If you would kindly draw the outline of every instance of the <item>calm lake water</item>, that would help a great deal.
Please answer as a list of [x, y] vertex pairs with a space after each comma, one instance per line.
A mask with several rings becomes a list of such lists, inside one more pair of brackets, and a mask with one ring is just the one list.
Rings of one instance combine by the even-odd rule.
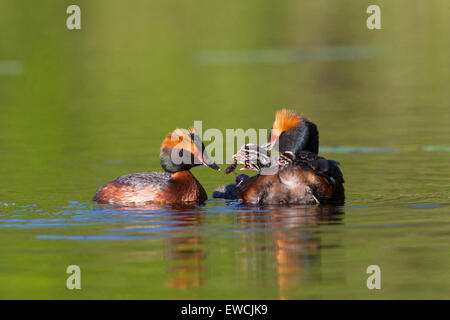
[[[446, 1], [376, 1], [382, 9], [382, 30], [372, 31], [366, 28], [366, 1], [278, 1], [196, 1], [133, 1], [133, 6], [123, 1], [82, 1], [82, 30], [68, 31], [65, 26], [67, 2], [47, 1], [42, 2], [3, 0], [0, 9], [0, 298], [253, 299], [450, 298], [450, 120], [449, 116], [450, 86], [450, 3]], [[159, 145], [166, 134], [177, 127], [190, 127], [195, 120], [203, 120], [203, 129], [252, 128], [270, 129], [276, 109], [289, 106], [313, 120], [320, 129], [321, 156], [340, 161], [346, 181], [346, 205], [339, 207], [248, 207], [229, 201], [209, 199], [203, 207], [173, 207], [121, 208], [96, 205], [91, 199], [97, 187], [123, 174], [159, 169]], [[204, 167], [191, 170], [211, 196], [214, 188], [235, 178]], [[67, 265], [79, 265], [82, 273], [82, 290], [66, 290]], [[367, 290], [367, 266], [380, 266], [382, 290]]]

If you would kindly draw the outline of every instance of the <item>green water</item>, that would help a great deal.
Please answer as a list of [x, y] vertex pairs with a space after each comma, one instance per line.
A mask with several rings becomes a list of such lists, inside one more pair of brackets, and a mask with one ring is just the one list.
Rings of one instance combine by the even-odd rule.
[[[231, 299], [422, 298], [450, 298], [449, 136], [450, 66], [450, 1], [293, 1], [130, 1], [24, 1], [2, 0], [0, 10], [0, 298], [153, 298]], [[166, 134], [177, 127], [190, 127], [195, 120], [203, 120], [203, 128], [270, 128], [276, 108], [292, 107], [318, 124], [323, 156], [339, 160], [346, 180], [346, 206], [338, 207], [253, 208], [219, 200], [209, 200], [204, 206], [195, 208], [161, 208], [134, 210], [98, 206], [90, 201], [97, 187], [123, 174], [159, 169], [159, 145]], [[210, 195], [215, 187], [234, 178], [206, 168], [195, 168], [193, 172]], [[68, 31], [65, 26], [67, 5], [77, 3], [82, 9], [82, 30]], [[382, 30], [368, 30], [365, 25], [367, 5], [377, 3], [382, 9]], [[72, 264], [80, 265], [82, 290], [66, 290], [66, 267]], [[366, 289], [366, 267], [377, 264], [381, 269], [381, 290]]]

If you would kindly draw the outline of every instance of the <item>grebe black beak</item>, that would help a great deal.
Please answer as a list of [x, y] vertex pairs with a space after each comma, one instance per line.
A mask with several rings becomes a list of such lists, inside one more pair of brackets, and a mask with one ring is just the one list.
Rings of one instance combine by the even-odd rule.
[[206, 166], [215, 170], [220, 171], [220, 169], [217, 164], [216, 165], [213, 161], [211, 164], [206, 164]]
[[220, 168], [212, 161], [207, 157], [206, 152], [202, 155], [201, 155], [197, 152], [195, 152], [194, 155], [202, 164], [206, 166], [215, 170], [220, 171]]

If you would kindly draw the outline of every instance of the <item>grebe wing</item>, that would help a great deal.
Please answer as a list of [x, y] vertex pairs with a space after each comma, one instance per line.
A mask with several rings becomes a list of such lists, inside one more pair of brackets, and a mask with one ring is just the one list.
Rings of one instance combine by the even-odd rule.
[[168, 187], [172, 179], [172, 175], [168, 173], [162, 172], [143, 172], [137, 173], [129, 174], [119, 177], [113, 181], [120, 184], [130, 186], [137, 189], [146, 187], [151, 186], [155, 187], [159, 189], [164, 189]]
[[308, 167], [314, 170], [314, 172], [321, 174], [329, 178], [332, 178], [333, 183], [337, 182], [344, 183], [344, 180], [342, 172], [339, 167], [339, 162], [335, 160], [330, 160], [307, 151], [301, 151], [298, 155], [295, 164], [299, 166]]

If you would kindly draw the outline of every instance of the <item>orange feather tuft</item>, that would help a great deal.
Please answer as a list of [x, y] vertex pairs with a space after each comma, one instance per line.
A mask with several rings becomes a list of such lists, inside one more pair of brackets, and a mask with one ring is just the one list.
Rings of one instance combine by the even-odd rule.
[[274, 121], [272, 130], [280, 135], [282, 132], [290, 130], [300, 124], [302, 120], [302, 117], [300, 116], [294, 111], [293, 110], [281, 109], [276, 112], [275, 121]]
[[192, 139], [190, 133], [196, 133], [195, 129], [193, 130], [192, 128], [188, 130], [177, 128], [172, 133], [168, 134], [164, 140], [161, 145], [161, 149], [165, 148], [170, 149], [177, 147], [177, 148], [186, 150], [192, 153], [198, 151], [193, 140]]

